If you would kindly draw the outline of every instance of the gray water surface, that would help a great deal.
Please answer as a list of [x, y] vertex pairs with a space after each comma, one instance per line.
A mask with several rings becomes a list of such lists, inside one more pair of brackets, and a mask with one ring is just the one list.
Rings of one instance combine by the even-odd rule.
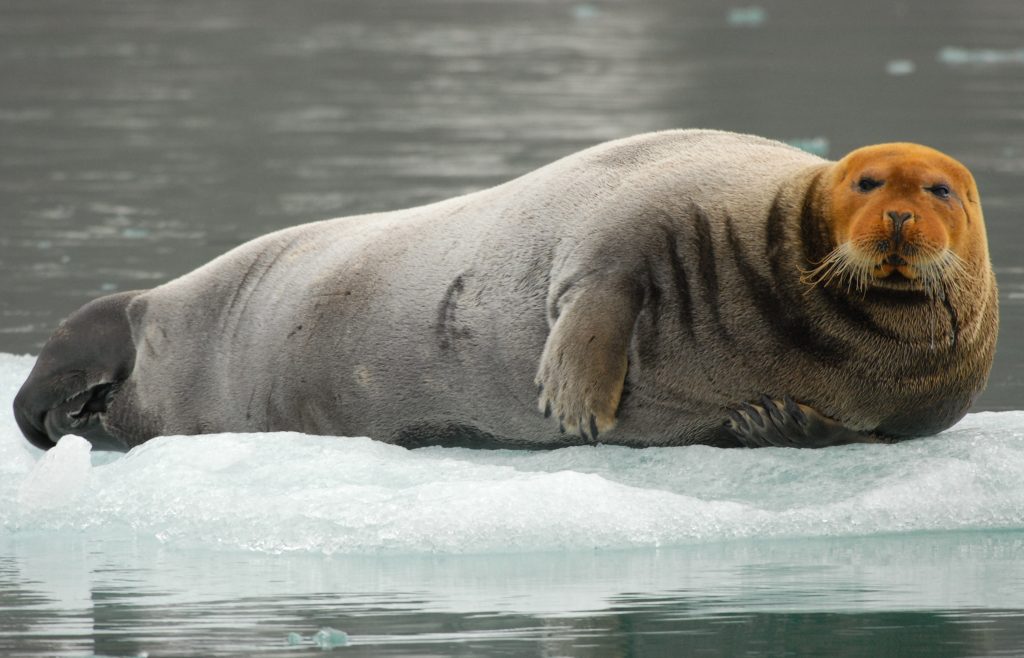
[[[62, 317], [97, 295], [160, 284], [251, 238], [299, 222], [426, 203], [496, 184], [599, 141], [665, 128], [704, 127], [754, 133], [789, 141], [835, 159], [860, 144], [914, 140], [944, 150], [971, 167], [981, 191], [1000, 291], [1002, 327], [994, 372], [974, 410], [1024, 408], [1024, 261], [1020, 253], [1024, 191], [1024, 5], [1017, 0], [765, 1], [756, 6], [700, 0], [517, 1], [417, 0], [386, 1], [2, 0], [0, 21], [0, 352], [36, 353]], [[297, 655], [317, 650], [309, 644], [288, 648], [284, 637], [330, 625], [352, 634], [352, 655], [553, 655], [620, 656], [701, 655], [1017, 655], [1024, 654], [1021, 532], [914, 533], [884, 537], [726, 543], [660, 550], [497, 556], [355, 557], [191, 551], [138, 534], [0, 533], [0, 653], [7, 655]]]

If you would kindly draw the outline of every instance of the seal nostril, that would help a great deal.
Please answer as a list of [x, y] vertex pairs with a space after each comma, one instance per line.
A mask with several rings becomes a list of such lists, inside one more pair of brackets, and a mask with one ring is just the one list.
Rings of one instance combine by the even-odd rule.
[[909, 212], [888, 211], [886, 214], [893, 222], [894, 229], [898, 231], [902, 224], [909, 220], [913, 215]]
[[904, 223], [913, 217], [910, 212], [889, 211], [885, 213], [892, 220], [892, 232], [893, 240], [897, 249], [899, 248], [901, 241], [901, 230]]

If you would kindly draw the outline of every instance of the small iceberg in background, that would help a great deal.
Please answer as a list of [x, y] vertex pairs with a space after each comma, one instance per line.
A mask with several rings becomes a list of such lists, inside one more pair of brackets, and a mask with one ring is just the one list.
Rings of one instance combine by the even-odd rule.
[[797, 138], [785, 140], [786, 143], [809, 153], [823, 157], [827, 157], [830, 149], [830, 143], [827, 138], [818, 136], [819, 137], [801, 138]]
[[954, 66], [971, 65], [991, 65], [1024, 64], [1024, 48], [1014, 49], [972, 49], [957, 47], [944, 47], [939, 52], [937, 58], [941, 63]]
[[345, 632], [329, 627], [323, 627], [312, 638], [313, 643], [322, 649], [329, 649], [348, 645], [348, 636]]
[[348, 634], [343, 631], [329, 627], [323, 627], [313, 635], [308, 640], [298, 633], [294, 632], [289, 633], [286, 639], [288, 646], [299, 646], [305, 644], [312, 644], [322, 649], [326, 650], [341, 647], [348, 646], [349, 642]]
[[151, 234], [148, 228], [141, 227], [126, 227], [121, 230], [121, 236], [128, 239], [141, 239], [150, 237]]
[[893, 76], [903, 76], [913, 74], [917, 68], [913, 61], [904, 59], [898, 59], [887, 62], [886, 67], [886, 74]]
[[738, 7], [730, 9], [727, 15], [727, 24], [734, 27], [757, 27], [764, 23], [767, 17], [765, 9], [759, 6], [750, 6], [746, 7]]
[[574, 19], [582, 21], [596, 18], [600, 13], [600, 9], [595, 5], [587, 3], [582, 3], [574, 5], [571, 12]]

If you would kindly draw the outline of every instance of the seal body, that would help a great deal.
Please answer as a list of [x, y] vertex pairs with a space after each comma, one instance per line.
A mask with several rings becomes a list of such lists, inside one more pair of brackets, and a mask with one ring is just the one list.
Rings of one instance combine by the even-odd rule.
[[[841, 431], [826, 443], [911, 437], [936, 433], [960, 419], [986, 383], [998, 326], [995, 287], [973, 178], [947, 182], [962, 199], [937, 221], [956, 223], [955, 268], [925, 276], [928, 263], [906, 264], [926, 250], [925, 213], [912, 205], [863, 211], [873, 218], [851, 219], [874, 194], [893, 193], [902, 204], [907, 190], [860, 191], [851, 162], [832, 163], [771, 140], [723, 132], [682, 130], [648, 134], [595, 146], [499, 186], [424, 207], [303, 224], [258, 238], [165, 285], [121, 296], [102, 313], [117, 347], [74, 382], [59, 373], [61, 356], [48, 345], [14, 404], [19, 423], [41, 443], [78, 424], [128, 448], [156, 435], [292, 430], [316, 434], [370, 437], [407, 446], [549, 447], [594, 441], [630, 445], [775, 445], [758, 426], [776, 416], [778, 432], [793, 437], [783, 423], [809, 418]], [[879, 242], [901, 235], [904, 265], [886, 264]], [[887, 212], [918, 213], [895, 233]], [[56, 401], [91, 400], [91, 409], [63, 409]], [[86, 306], [77, 324], [92, 327], [98, 312]], [[856, 243], [858, 252], [839, 263], [835, 249]], [[92, 339], [91, 354], [102, 352], [103, 340]], [[128, 350], [116, 336], [132, 336]], [[69, 423], [46, 420], [63, 413]]]

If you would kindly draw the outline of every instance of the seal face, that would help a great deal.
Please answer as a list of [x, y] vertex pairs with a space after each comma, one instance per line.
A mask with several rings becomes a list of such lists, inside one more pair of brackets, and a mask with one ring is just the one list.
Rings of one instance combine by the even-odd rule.
[[974, 262], [984, 257], [984, 234], [973, 228], [982, 226], [977, 190], [972, 177], [962, 165], [933, 149], [912, 144], [886, 144], [858, 149], [844, 158], [836, 167], [829, 181], [829, 194], [832, 240], [837, 246], [811, 273], [810, 280], [818, 282], [837, 280], [848, 287], [861, 291], [871, 287], [887, 289], [921, 291], [931, 297], [942, 295], [947, 286], [960, 284]]
[[977, 188], [969, 172], [952, 158], [920, 145], [892, 144], [865, 147], [834, 163], [763, 138], [715, 131], [682, 130], [647, 134], [598, 145], [491, 189], [417, 208], [290, 227], [242, 245], [193, 272], [153, 289], [101, 298], [74, 314], [54, 333], [15, 400], [15, 417], [29, 441], [45, 448], [70, 431], [108, 448], [127, 449], [157, 435], [293, 430], [315, 434], [368, 436], [406, 446], [440, 445], [546, 448], [599, 441], [634, 446], [681, 445], [821, 447], [853, 442], [893, 441], [939, 432], [961, 418], [988, 379], [998, 324], [997, 300]]

